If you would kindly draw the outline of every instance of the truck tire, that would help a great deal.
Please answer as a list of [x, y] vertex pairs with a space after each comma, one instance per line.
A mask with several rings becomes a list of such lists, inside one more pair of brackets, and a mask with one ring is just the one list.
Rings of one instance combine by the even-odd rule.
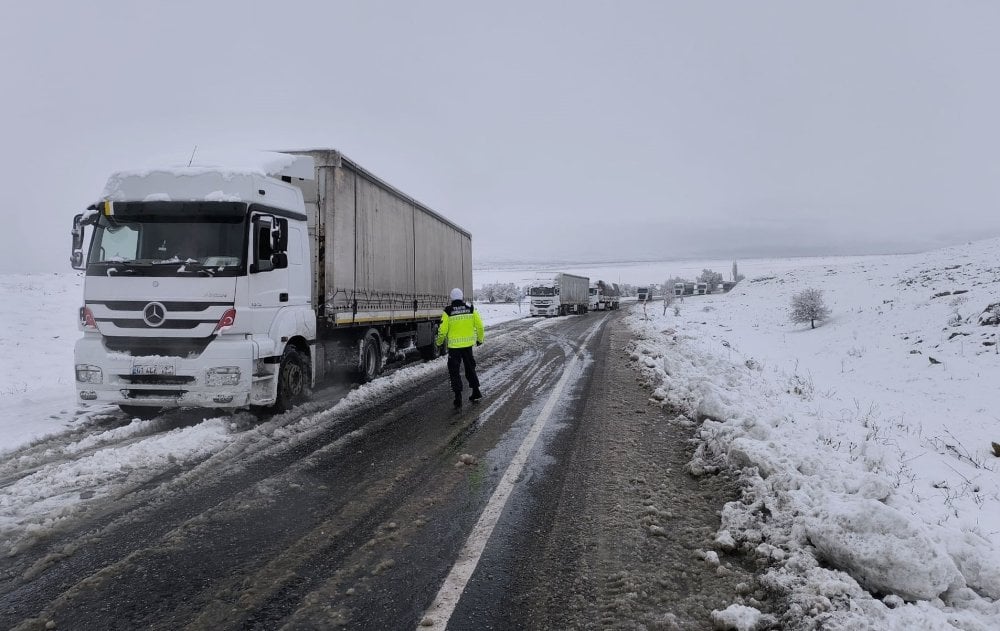
[[122, 404], [119, 405], [120, 410], [131, 418], [139, 418], [143, 420], [149, 420], [154, 418], [161, 413], [162, 408], [158, 407], [150, 407]]
[[381, 344], [378, 334], [373, 331], [369, 331], [363, 339], [359, 364], [360, 379], [363, 383], [367, 383], [378, 377], [382, 369], [382, 359]]
[[309, 384], [309, 370], [308, 365], [301, 353], [294, 347], [288, 346], [282, 355], [279, 367], [276, 399], [272, 409], [276, 412], [283, 412], [289, 410], [296, 405], [304, 401], [307, 395]]
[[437, 358], [439, 355], [439, 348], [434, 344], [418, 347], [419, 354], [424, 361], [430, 361]]

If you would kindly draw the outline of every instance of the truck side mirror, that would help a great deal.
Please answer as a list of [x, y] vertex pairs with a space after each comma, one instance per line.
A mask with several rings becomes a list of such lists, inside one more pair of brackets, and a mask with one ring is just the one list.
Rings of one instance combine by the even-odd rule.
[[84, 269], [84, 258], [82, 249], [84, 240], [84, 230], [82, 218], [82, 214], [78, 214], [74, 216], [72, 230], [72, 242], [71, 265], [73, 269], [81, 270]]
[[286, 252], [277, 252], [271, 255], [271, 261], [274, 269], [282, 269], [287, 268], [288, 264], [288, 258]]

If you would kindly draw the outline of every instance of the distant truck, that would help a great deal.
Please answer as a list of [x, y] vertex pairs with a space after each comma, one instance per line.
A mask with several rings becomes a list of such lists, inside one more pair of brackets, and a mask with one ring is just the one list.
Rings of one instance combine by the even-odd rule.
[[257, 406], [283, 410], [306, 398], [313, 383], [339, 368], [355, 369], [365, 382], [377, 377], [386, 363], [414, 352], [433, 359], [437, 324], [454, 286], [472, 296], [471, 234], [390, 185], [334, 149], [258, 154], [232, 163], [205, 162], [111, 174], [101, 200], [74, 218], [72, 264], [85, 272], [83, 305], [80, 310], [82, 337], [75, 345], [76, 386], [79, 400], [115, 404], [131, 415], [152, 416], [161, 408], [184, 406], [226, 408]]
[[530, 299], [530, 306], [529, 311], [531, 316], [559, 316], [571, 313], [581, 314], [587, 312], [589, 308], [589, 278], [565, 273], [554, 274], [552, 281], [542, 281], [531, 284], [528, 289], [528, 295]]
[[643, 302], [647, 301], [650, 297], [649, 287], [645, 286], [637, 288], [637, 299], [639, 302]]
[[607, 282], [600, 280], [590, 285], [590, 310], [615, 310], [619, 308], [620, 298], [620, 290], [617, 284]]

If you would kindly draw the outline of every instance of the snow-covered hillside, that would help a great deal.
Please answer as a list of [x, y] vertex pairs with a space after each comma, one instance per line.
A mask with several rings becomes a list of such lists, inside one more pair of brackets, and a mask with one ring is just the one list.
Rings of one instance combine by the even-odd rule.
[[[1000, 440], [1000, 357], [997, 353], [998, 327], [979, 324], [982, 311], [1000, 301], [1000, 240], [991, 240], [917, 255], [811, 260], [746, 279], [729, 294], [684, 298], [665, 310], [660, 302], [635, 307], [628, 320], [640, 337], [633, 356], [655, 385], [653, 398], [685, 412], [676, 422], [697, 423], [701, 445], [691, 468], [696, 475], [709, 474], [720, 465], [744, 470], [744, 499], [726, 506], [717, 545], [724, 551], [738, 546], [770, 560], [769, 584], [791, 595], [786, 624], [805, 615], [827, 629], [1000, 629], [1000, 461], [990, 444]], [[806, 288], [822, 289], [832, 316], [814, 329], [788, 321], [790, 296]]]

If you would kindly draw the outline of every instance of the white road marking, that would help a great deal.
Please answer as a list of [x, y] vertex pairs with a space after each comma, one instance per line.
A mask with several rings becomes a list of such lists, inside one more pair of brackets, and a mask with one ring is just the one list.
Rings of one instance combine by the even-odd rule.
[[479, 560], [535, 444], [571, 377], [584, 349], [601, 326], [598, 322], [589, 333], [564, 369], [559, 380], [509, 465], [501, 480], [472, 530], [455, 563], [433, 602], [419, 624], [418, 629], [445, 629], [469, 580], [477, 567]]

